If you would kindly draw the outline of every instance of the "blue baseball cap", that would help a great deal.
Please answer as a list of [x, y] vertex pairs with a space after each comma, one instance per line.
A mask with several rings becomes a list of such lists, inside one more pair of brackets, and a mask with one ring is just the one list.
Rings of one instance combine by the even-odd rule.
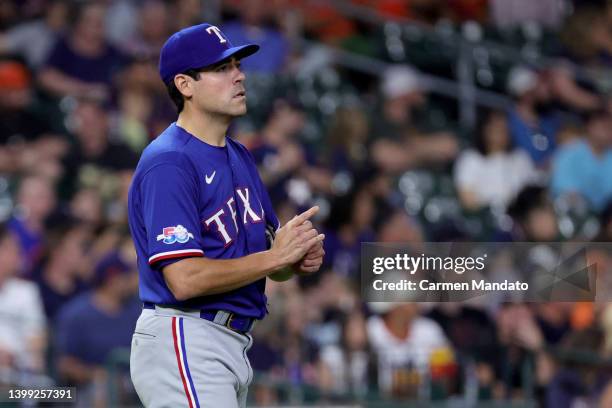
[[182, 73], [190, 69], [198, 69], [212, 65], [232, 56], [242, 58], [251, 55], [261, 48], [255, 44], [248, 44], [237, 46], [233, 46], [228, 38], [215, 26], [204, 23], [182, 29], [174, 34], [166, 41], [161, 50], [159, 64], [159, 73], [164, 83], [169, 83], [177, 74]]

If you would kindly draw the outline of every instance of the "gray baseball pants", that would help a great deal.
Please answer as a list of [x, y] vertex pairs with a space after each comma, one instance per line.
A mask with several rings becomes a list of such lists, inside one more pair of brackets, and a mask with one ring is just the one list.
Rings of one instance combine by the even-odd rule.
[[173, 408], [178, 407], [201, 408], [246, 408], [247, 390], [253, 378], [253, 372], [246, 354], [252, 345], [252, 337], [248, 334], [239, 333], [199, 317], [199, 311], [186, 312], [175, 309], [156, 306], [154, 310], [145, 308], [137, 322], [131, 345], [130, 368], [131, 377], [137, 393], [146, 408]]

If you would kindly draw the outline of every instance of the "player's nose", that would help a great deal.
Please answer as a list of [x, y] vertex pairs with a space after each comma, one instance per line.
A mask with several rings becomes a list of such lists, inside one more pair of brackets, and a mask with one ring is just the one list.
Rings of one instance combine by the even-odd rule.
[[231, 58], [231, 63], [232, 67], [231, 67], [233, 82], [235, 83], [244, 81], [246, 77], [244, 73], [241, 68], [240, 61], [235, 58]]
[[235, 83], [242, 82], [246, 79], [246, 77], [245, 73], [241, 70], [240, 66], [236, 65], [235, 66], [235, 72], [234, 81]]

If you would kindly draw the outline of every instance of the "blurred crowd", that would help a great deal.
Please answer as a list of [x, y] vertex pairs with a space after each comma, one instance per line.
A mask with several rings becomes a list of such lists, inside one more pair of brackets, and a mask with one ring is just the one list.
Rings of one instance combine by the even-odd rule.
[[[375, 398], [436, 400], [456, 395], [473, 401], [534, 399], [546, 407], [569, 407], [578, 401], [612, 407], [612, 389], [609, 385], [612, 347], [612, 307], [604, 303], [462, 304], [365, 303], [360, 294], [360, 242], [491, 241], [611, 241], [612, 233], [612, 2], [604, 0], [387, 0], [383, 1], [235, 0], [112, 0], [90, 1], [46, 0], [5, 0], [0, 7], [0, 384], [53, 384], [77, 386], [82, 406], [137, 403], [119, 350], [130, 347], [132, 330], [140, 311], [135, 255], [127, 227], [127, 190], [141, 150], [177, 116], [157, 71], [158, 52], [170, 33], [201, 21], [215, 22], [234, 43], [255, 42], [263, 49], [244, 61], [250, 111], [231, 128], [231, 135], [252, 150], [281, 222], [314, 203], [322, 207], [316, 223], [326, 233], [324, 269], [318, 274], [283, 283], [267, 282], [270, 315], [256, 327], [249, 357], [257, 374], [250, 397], [254, 404], [312, 401], [343, 402]], [[478, 87], [485, 82], [507, 102], [498, 106], [479, 106], [474, 127], [460, 125], [456, 99], [433, 92], [421, 74], [432, 73], [455, 81], [457, 66], [398, 58], [390, 24], [404, 24], [426, 33], [446, 27], [478, 29], [507, 48], [530, 45], [511, 43], [514, 33], [554, 39], [540, 50], [548, 63], [532, 64], [516, 60], [491, 81], [480, 69], [475, 80]], [[385, 62], [385, 69], [373, 75], [329, 57], [337, 50]], [[600, 272], [609, 272], [612, 259], [605, 251], [595, 254]]]

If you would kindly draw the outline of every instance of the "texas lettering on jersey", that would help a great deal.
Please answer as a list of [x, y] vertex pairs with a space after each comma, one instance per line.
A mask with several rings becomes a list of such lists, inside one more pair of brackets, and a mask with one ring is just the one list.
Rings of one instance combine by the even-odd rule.
[[[235, 201], [234, 197], [231, 197], [226, 200], [226, 208], [222, 208], [217, 211], [210, 217], [203, 221], [207, 229], [211, 229], [211, 226], [215, 226], [217, 231], [224, 242], [225, 247], [226, 246], [230, 245], [234, 239], [228, 231], [226, 224], [230, 217], [234, 225], [234, 230], [237, 234], [239, 230], [237, 219], [237, 213], [235, 207]], [[261, 215], [257, 214], [252, 208], [251, 203], [249, 200], [250, 195], [248, 187], [243, 189], [236, 189], [236, 195], [240, 198], [244, 210], [243, 210], [242, 224], [246, 226], [249, 222], [254, 223], [260, 223], [266, 217], [263, 209], [260, 204], [260, 209]]]

